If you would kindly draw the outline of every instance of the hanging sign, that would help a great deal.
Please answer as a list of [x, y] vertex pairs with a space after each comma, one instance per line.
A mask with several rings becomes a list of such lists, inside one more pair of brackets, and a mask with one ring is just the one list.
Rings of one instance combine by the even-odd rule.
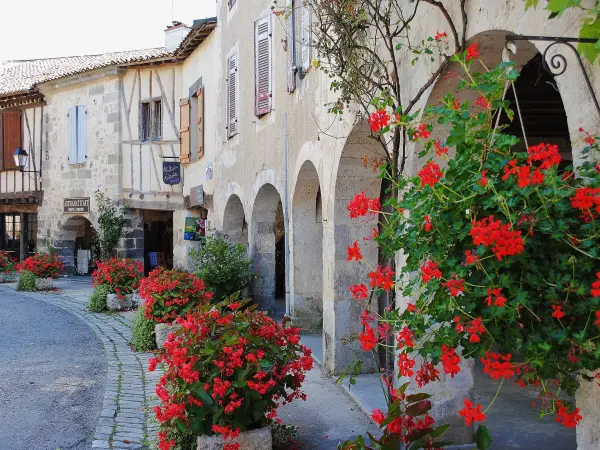
[[85, 198], [64, 198], [64, 213], [89, 213], [90, 209], [90, 198], [89, 197]]
[[181, 163], [177, 161], [178, 162], [172, 161], [163, 161], [163, 180], [165, 184], [170, 185], [178, 185], [181, 181]]

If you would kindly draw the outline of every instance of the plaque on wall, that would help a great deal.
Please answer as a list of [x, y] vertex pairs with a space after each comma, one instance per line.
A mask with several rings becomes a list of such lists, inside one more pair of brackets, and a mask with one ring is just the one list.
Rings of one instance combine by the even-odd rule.
[[178, 185], [181, 181], [181, 176], [180, 172], [181, 164], [180, 162], [170, 161], [163, 161], [163, 180], [165, 184], [170, 185]]
[[64, 213], [82, 213], [87, 214], [90, 210], [90, 198], [89, 197], [85, 198], [64, 198]]
[[190, 193], [190, 207], [201, 206], [205, 205], [204, 204], [204, 196], [203, 185], [198, 185], [200, 186], [193, 187], [191, 188]]

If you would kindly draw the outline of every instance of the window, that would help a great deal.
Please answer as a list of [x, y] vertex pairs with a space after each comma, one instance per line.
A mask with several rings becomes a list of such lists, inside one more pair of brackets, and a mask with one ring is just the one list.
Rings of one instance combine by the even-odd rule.
[[296, 13], [295, 9], [296, 3], [294, 0], [287, 0], [286, 5], [290, 12], [289, 13], [286, 23], [286, 41], [288, 81], [288, 92], [291, 93], [295, 91], [296, 87], [296, 76], [297, 72], [296, 57], [296, 38], [295, 21]]
[[10, 253], [14, 257], [19, 258], [20, 243], [21, 227], [19, 214], [7, 214], [2, 217], [4, 219], [2, 224], [3, 232], [2, 247]]
[[142, 102], [141, 104], [140, 119], [140, 133], [141, 141], [156, 140], [160, 140], [162, 137], [162, 100], [152, 100], [154, 101]]
[[270, 15], [265, 16], [255, 22], [255, 115], [260, 116], [271, 112], [271, 100], [272, 96], [271, 91], [271, 26]]
[[309, 2], [305, 0], [286, 0], [287, 7], [290, 11], [287, 20], [286, 28], [287, 40], [287, 50], [288, 92], [293, 93], [296, 88], [298, 74], [302, 79], [309, 70], [312, 64], [312, 17], [311, 8]]
[[198, 160], [204, 156], [204, 88], [200, 87], [196, 93], [195, 98], [197, 103], [196, 107], [197, 115], [196, 123], [197, 125], [197, 154]]
[[70, 107], [68, 116], [69, 118], [69, 154], [68, 159], [70, 164], [76, 164], [85, 163], [87, 158], [86, 151], [86, 107], [81, 105]]
[[2, 170], [13, 170], [17, 168], [14, 159], [14, 152], [18, 147], [22, 145], [21, 132], [21, 111], [8, 111], [0, 114], [0, 148], [2, 155]]
[[300, 48], [297, 65], [301, 68], [300, 74], [302, 78], [307, 73], [311, 66], [312, 62], [312, 17], [310, 4], [306, 0], [302, 0], [302, 4], [299, 9], [300, 17]]
[[236, 53], [229, 57], [227, 65], [228, 69], [227, 86], [227, 135], [229, 139], [239, 132], [238, 125], [238, 66], [238, 54]]

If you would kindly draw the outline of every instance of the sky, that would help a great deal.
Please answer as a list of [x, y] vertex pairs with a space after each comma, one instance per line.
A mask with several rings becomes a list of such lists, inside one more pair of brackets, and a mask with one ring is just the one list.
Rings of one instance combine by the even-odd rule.
[[216, 0], [15, 0], [0, 0], [0, 60], [17, 60], [93, 54], [164, 46], [164, 30], [174, 19], [191, 25], [194, 19], [216, 16]]

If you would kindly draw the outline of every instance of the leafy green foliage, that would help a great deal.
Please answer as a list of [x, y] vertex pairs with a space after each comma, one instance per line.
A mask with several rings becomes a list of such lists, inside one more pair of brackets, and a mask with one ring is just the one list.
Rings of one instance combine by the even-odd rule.
[[145, 352], [156, 348], [156, 343], [154, 329], [156, 322], [150, 319], [147, 319], [144, 313], [144, 307], [142, 306], [137, 310], [132, 323], [132, 337], [131, 344], [135, 351], [140, 352]]
[[99, 254], [99, 259], [104, 260], [109, 258], [118, 244], [125, 221], [122, 208], [118, 208], [112, 204], [109, 198], [105, 196], [102, 192], [96, 190], [95, 195], [98, 211], [98, 220], [100, 231], [94, 235], [95, 245]]
[[31, 272], [26, 270], [22, 270], [20, 274], [16, 290], [19, 291], [31, 292], [36, 291], [35, 285], [36, 275]]
[[248, 256], [246, 247], [240, 244], [231, 244], [222, 236], [207, 236], [199, 250], [191, 250], [190, 255], [196, 268], [196, 275], [205, 282], [207, 288], [215, 293], [215, 300], [219, 301], [231, 295], [248, 287], [254, 276], [252, 261]]
[[107, 296], [110, 292], [110, 286], [104, 284], [100, 284], [95, 286], [92, 294], [90, 297], [88, 305], [88, 309], [93, 312], [102, 312], [106, 311], [107, 307]]

